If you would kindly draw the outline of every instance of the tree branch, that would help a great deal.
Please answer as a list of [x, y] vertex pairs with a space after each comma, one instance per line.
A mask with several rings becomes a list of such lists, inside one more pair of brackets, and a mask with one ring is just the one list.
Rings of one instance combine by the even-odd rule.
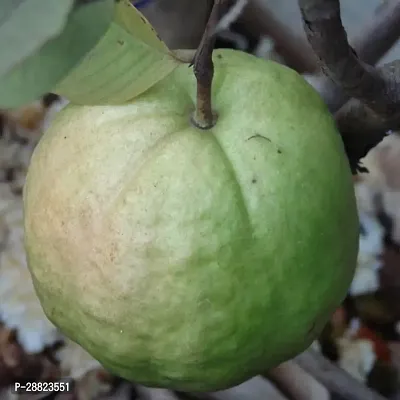
[[[351, 99], [335, 114], [335, 118], [342, 137], [353, 172], [367, 172], [360, 164], [360, 159], [362, 158], [385, 137], [388, 131], [400, 129], [400, 114], [398, 113], [390, 117], [382, 116], [372, 111], [357, 99]], [[398, 60], [387, 64], [379, 69], [384, 76], [391, 73], [400, 78], [400, 61]]]
[[[377, 69], [361, 61], [349, 43], [341, 19], [339, 0], [299, 0], [300, 9], [307, 38], [318, 58], [323, 72], [334, 82], [344, 90], [349, 97], [353, 97], [359, 101], [354, 102], [340, 111], [336, 117], [339, 128], [342, 134], [351, 165], [355, 172], [359, 168], [359, 157], [363, 157], [373, 143], [378, 143], [385, 135], [388, 129], [394, 129], [399, 127], [400, 113], [400, 72], [399, 63], [391, 63]], [[358, 145], [352, 140], [346, 139], [346, 135], [358, 135]], [[370, 122], [374, 126], [371, 133]], [[369, 133], [371, 137], [367, 137]]]
[[346, 372], [332, 363], [321, 354], [313, 350], [310, 349], [297, 356], [294, 360], [298, 365], [313, 376], [320, 382], [326, 386], [329, 390], [340, 395], [347, 400], [384, 400], [384, 397], [368, 388], [356, 380]]
[[346, 32], [342, 24], [340, 12], [340, 5], [339, 0], [299, 0], [307, 37], [320, 62], [322, 71], [352, 97], [357, 98], [373, 110], [381, 115], [391, 117], [398, 111], [400, 103], [400, 82], [392, 75], [384, 75], [379, 71], [359, 59], [353, 48], [349, 45]]
[[[376, 64], [392, 47], [396, 42], [400, 36], [400, 2], [397, 0], [386, 0], [376, 11], [371, 19], [361, 30], [360, 34], [351, 41], [356, 52], [361, 60], [372, 65]], [[341, 107], [349, 100], [349, 96], [344, 93], [342, 89], [326, 76], [309, 76], [308, 79], [318, 90], [332, 112], [336, 112]]]
[[354, 47], [358, 55], [363, 61], [372, 65], [376, 64], [382, 56], [386, 54], [397, 41], [400, 36], [400, 2], [397, 0], [385, 0], [384, 4], [380, 5], [368, 23], [364, 27], [356, 38], [354, 38]]

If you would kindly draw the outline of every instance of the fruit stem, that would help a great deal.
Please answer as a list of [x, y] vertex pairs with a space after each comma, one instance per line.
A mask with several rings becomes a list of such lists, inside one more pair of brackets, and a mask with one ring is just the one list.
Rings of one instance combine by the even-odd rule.
[[201, 41], [193, 59], [194, 72], [197, 82], [197, 90], [196, 109], [191, 118], [193, 124], [198, 128], [205, 130], [211, 129], [217, 123], [217, 115], [213, 112], [212, 105], [212, 84], [214, 73], [214, 66], [212, 58], [216, 37], [215, 32], [222, 13], [222, 9], [228, 1], [225, 0], [215, 0], [212, 10]]

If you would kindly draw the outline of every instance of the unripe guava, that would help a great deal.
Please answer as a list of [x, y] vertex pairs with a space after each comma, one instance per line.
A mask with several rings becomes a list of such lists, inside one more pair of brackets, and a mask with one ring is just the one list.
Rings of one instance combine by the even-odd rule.
[[171, 388], [186, 391], [209, 391], [231, 387], [294, 356], [309, 346], [345, 296], [352, 279], [357, 257], [359, 228], [351, 173], [342, 143], [332, 117], [318, 94], [295, 72], [284, 66], [235, 51], [215, 51], [215, 77], [213, 85], [213, 108], [218, 114], [217, 124], [208, 132], [194, 127], [190, 121], [196, 99], [196, 82], [192, 70], [185, 65], [131, 103], [118, 106], [69, 106], [60, 112], [35, 149], [28, 174], [24, 194], [27, 257], [34, 284], [45, 313], [51, 321], [116, 375], [150, 386]]

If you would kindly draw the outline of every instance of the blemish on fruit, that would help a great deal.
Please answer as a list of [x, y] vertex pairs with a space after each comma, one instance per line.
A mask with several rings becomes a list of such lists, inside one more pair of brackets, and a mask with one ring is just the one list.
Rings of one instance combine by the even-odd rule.
[[278, 154], [282, 154], [282, 150], [280, 149], [278, 149], [277, 152]]
[[312, 334], [316, 326], [316, 322], [314, 321], [308, 330], [307, 334], [310, 335]]
[[272, 142], [270, 138], [269, 140], [269, 138], [259, 134], [256, 134], [252, 136], [245, 140], [248, 141], [255, 138], [262, 138], [268, 141], [268, 142]]
[[117, 43], [122, 46], [123, 44], [124, 46], [124, 41], [122, 40], [118, 40]]
[[257, 179], [255, 178], [253, 178], [252, 181], [253, 184], [257, 183]]
[[112, 243], [110, 247], [109, 257], [111, 262], [114, 262], [116, 258], [116, 254], [118, 250], [118, 245], [116, 243]]

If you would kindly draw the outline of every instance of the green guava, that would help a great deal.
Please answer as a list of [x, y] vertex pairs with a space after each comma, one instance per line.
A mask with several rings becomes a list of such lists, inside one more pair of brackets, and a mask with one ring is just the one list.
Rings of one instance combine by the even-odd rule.
[[287, 67], [232, 50], [218, 50], [214, 55], [213, 109], [218, 113], [218, 123], [209, 131], [195, 128], [190, 121], [196, 99], [196, 82], [192, 70], [185, 65], [129, 104], [117, 106], [68, 106], [60, 112], [36, 148], [30, 166], [24, 191], [26, 249], [29, 267], [37, 293], [47, 317], [67, 336], [78, 343], [115, 375], [150, 386], [170, 388], [185, 391], [210, 391], [231, 387], [296, 355], [308, 347], [321, 331], [331, 314], [344, 298], [353, 276], [357, 258], [359, 226], [350, 167], [334, 121], [320, 97], [302, 77]]

